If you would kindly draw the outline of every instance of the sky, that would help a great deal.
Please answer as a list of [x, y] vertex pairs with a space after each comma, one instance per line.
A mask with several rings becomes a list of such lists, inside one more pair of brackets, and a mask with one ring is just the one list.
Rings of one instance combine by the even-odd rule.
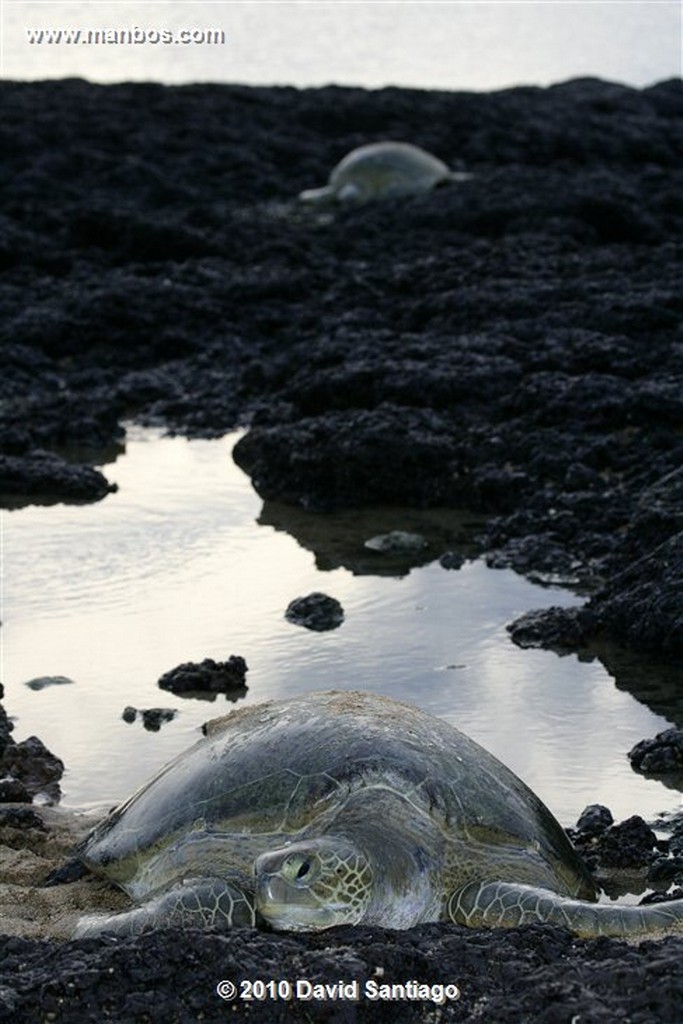
[[587, 74], [640, 87], [681, 74], [681, 4], [676, 0], [369, 0], [148, 0], [70, 0], [0, 0], [2, 42], [0, 75], [6, 78], [33, 79], [79, 76], [95, 81], [151, 80], [170, 83], [212, 81], [270, 85], [321, 86], [332, 83], [374, 88], [389, 85], [426, 88], [490, 90], [521, 84], [546, 85]]

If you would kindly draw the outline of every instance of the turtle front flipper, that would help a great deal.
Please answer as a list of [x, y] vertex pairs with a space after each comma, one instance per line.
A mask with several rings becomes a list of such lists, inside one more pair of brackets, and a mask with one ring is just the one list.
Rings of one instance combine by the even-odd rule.
[[498, 882], [479, 883], [472, 881], [452, 895], [447, 906], [447, 916], [455, 922], [471, 927], [509, 927], [538, 922], [545, 922], [560, 925], [580, 937], [587, 938], [605, 936], [635, 940], [656, 938], [668, 935], [683, 935], [683, 900], [674, 900], [643, 906], [594, 904], [558, 895], [548, 890], [527, 885]]
[[335, 197], [334, 190], [328, 186], [324, 186], [319, 188], [304, 190], [297, 196], [300, 202], [313, 204], [330, 205], [334, 203]]
[[219, 878], [201, 878], [187, 880], [159, 896], [131, 910], [118, 914], [92, 914], [80, 918], [74, 932], [74, 939], [102, 935], [135, 935], [158, 927], [209, 928], [224, 930], [236, 927], [254, 927], [256, 922], [252, 893], [235, 885], [233, 881]]

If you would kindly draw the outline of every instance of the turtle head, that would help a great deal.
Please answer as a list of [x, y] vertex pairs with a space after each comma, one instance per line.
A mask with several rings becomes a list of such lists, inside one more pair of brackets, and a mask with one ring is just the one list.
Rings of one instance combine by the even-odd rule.
[[349, 841], [340, 837], [323, 836], [309, 841], [299, 842], [260, 855], [255, 862], [256, 886], [256, 908], [261, 915], [274, 929], [296, 931], [324, 929], [335, 925], [356, 923], [360, 921], [371, 898], [373, 873], [367, 858]]

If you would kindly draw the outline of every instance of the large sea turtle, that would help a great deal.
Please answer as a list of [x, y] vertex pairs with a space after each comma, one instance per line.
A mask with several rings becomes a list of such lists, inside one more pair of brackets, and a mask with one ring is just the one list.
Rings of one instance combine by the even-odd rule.
[[415, 707], [381, 696], [357, 692], [320, 692], [243, 708], [206, 724], [203, 738], [166, 767], [90, 832], [78, 854], [87, 868], [124, 888], [140, 905], [119, 915], [93, 915], [80, 920], [76, 934], [129, 933], [164, 924], [229, 927], [264, 923], [281, 930], [317, 930], [344, 923], [366, 923], [402, 929], [424, 921], [451, 921], [467, 925], [508, 926], [535, 921], [553, 921], [583, 936], [608, 935], [636, 938], [683, 932], [683, 900], [642, 907], [595, 905], [595, 886], [561, 828], [544, 804], [505, 766], [461, 732]]
[[386, 141], [360, 146], [349, 153], [333, 168], [326, 186], [301, 192], [298, 198], [304, 202], [323, 203], [361, 203], [369, 201], [424, 193], [443, 183], [466, 180], [470, 174], [451, 171], [444, 162], [417, 146], [403, 142]]

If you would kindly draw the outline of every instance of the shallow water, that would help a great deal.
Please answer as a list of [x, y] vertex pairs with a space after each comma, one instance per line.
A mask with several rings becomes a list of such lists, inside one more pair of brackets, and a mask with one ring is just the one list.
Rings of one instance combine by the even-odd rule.
[[[260, 2], [157, 0], [153, 3], [127, 0], [104, 4], [95, 0], [6, 0], [0, 5], [2, 74], [8, 78], [37, 79], [79, 76], [95, 81], [149, 80], [170, 83], [208, 81], [272, 85], [319, 86], [331, 83], [371, 87], [394, 85], [423, 88], [491, 90], [521, 84], [545, 85], [586, 74], [638, 86], [680, 75], [681, 10], [677, 0], [460, 0], [386, 2], [382, 0], [323, 0]], [[41, 42], [28, 32], [42, 29], [83, 33]], [[180, 37], [180, 32], [200, 33], [213, 29], [225, 33], [219, 46], [206, 41], [206, 35]], [[105, 43], [91, 43], [88, 30], [109, 30]], [[170, 31], [173, 42], [166, 44], [158, 35]]]
[[[6, 707], [16, 718], [15, 739], [37, 734], [68, 766], [62, 785], [65, 805], [110, 804], [126, 796], [158, 767], [197, 738], [200, 724], [234, 706], [221, 694], [213, 702], [178, 697], [157, 689], [158, 677], [181, 662], [242, 655], [249, 664], [247, 702], [325, 688], [361, 688], [412, 701], [458, 726], [492, 751], [530, 784], [566, 825], [573, 822], [586, 804], [597, 800], [610, 806], [616, 817], [675, 809], [681, 796], [632, 773], [625, 754], [635, 742], [666, 727], [667, 721], [616, 687], [600, 662], [516, 649], [504, 625], [529, 608], [578, 600], [560, 587], [538, 588], [510, 571], [489, 570], [481, 560], [467, 561], [460, 570], [444, 570], [436, 560], [473, 518], [448, 511], [381, 510], [321, 518], [261, 501], [229, 455], [237, 434], [220, 440], [186, 440], [133, 429], [128, 435], [125, 454], [103, 469], [120, 490], [96, 505], [36, 507], [4, 512], [5, 600], [3, 624]], [[292, 599], [319, 589], [341, 600], [347, 617], [341, 627], [329, 633], [314, 633], [285, 621], [284, 610]], [[364, 539], [400, 527], [421, 532], [430, 540], [427, 564], [402, 570], [363, 549]], [[121, 718], [125, 706], [178, 708], [177, 717], [154, 734]], [[36, 677], [60, 675], [74, 682], [35, 690], [25, 685]]]

